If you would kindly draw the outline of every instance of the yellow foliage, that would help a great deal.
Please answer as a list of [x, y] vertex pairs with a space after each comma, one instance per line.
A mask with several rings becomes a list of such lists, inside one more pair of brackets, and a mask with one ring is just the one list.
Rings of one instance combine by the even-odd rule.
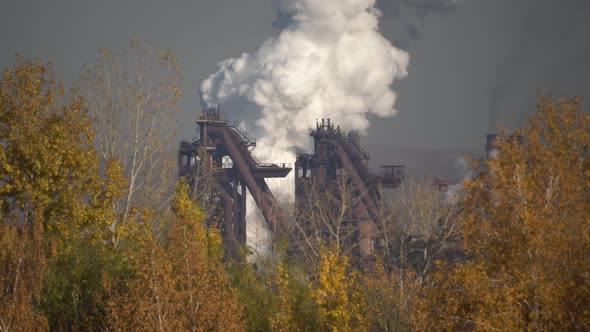
[[505, 132], [499, 150], [499, 156], [479, 165], [480, 174], [465, 184], [466, 197], [460, 222], [464, 248], [469, 258], [463, 263], [440, 270], [437, 280], [438, 284], [428, 290], [424, 306], [434, 326], [443, 326], [450, 330], [470, 329], [479, 330], [590, 330], [590, 220], [590, 179], [588, 175], [588, 163], [590, 147], [590, 114], [579, 112], [580, 102], [577, 98], [553, 100], [544, 96], [539, 102], [537, 117], [531, 119], [528, 126], [514, 133], [523, 137], [522, 142]]
[[270, 324], [274, 332], [275, 331], [291, 331], [293, 324], [293, 315], [291, 311], [292, 299], [289, 293], [289, 275], [282, 263], [277, 266], [276, 284], [278, 292], [278, 310], [275, 316], [270, 318]]
[[389, 273], [385, 268], [381, 260], [378, 258], [372, 271], [367, 271], [363, 277], [367, 309], [367, 318], [372, 324], [370, 328], [381, 331], [411, 331], [411, 316], [421, 287], [420, 282], [413, 271], [408, 271], [395, 273]]
[[2, 204], [3, 215], [12, 219], [25, 218], [37, 207], [42, 207], [44, 227], [52, 231], [67, 235], [73, 225], [84, 225], [90, 221], [86, 219], [84, 194], [92, 185], [92, 174], [97, 170], [97, 157], [92, 145], [93, 135], [83, 102], [80, 98], [72, 98], [64, 102], [63, 87], [55, 82], [51, 65], [18, 57], [14, 68], [6, 68], [0, 84], [0, 200]]
[[136, 276], [126, 283], [127, 292], [116, 295], [110, 304], [110, 313], [111, 327], [118, 330], [163, 331], [207, 331], [211, 330], [230, 331], [238, 331], [243, 329], [240, 314], [241, 308], [237, 301], [237, 293], [229, 285], [221, 260], [222, 253], [220, 236], [217, 231], [207, 230], [202, 222], [200, 209], [189, 199], [186, 183], [181, 182], [178, 187], [172, 205], [175, 217], [169, 224], [169, 229], [160, 237], [145, 223], [140, 227], [141, 239], [134, 242], [141, 246], [133, 256]]
[[312, 284], [312, 296], [319, 307], [322, 324], [328, 329], [334, 331], [354, 331], [366, 329], [365, 310], [365, 302], [364, 295], [360, 286], [360, 278], [358, 273], [350, 270], [348, 262], [348, 257], [340, 254], [338, 248], [321, 248], [318, 266], [318, 275], [316, 283]]
[[31, 301], [38, 301], [41, 291], [43, 272], [45, 265], [44, 253], [42, 239], [42, 224], [17, 227], [4, 222], [0, 222], [0, 267], [0, 331], [44, 331], [49, 329], [46, 318], [32, 308]]

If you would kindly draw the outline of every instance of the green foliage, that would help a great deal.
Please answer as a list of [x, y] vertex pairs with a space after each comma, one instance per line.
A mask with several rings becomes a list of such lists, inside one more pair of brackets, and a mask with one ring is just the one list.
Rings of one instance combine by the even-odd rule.
[[[258, 265], [254, 265], [247, 261], [247, 247], [237, 245], [236, 252], [237, 259], [228, 262], [227, 266], [230, 283], [237, 290], [239, 297], [239, 301], [243, 306], [242, 317], [246, 325], [248, 331], [271, 331], [271, 318], [277, 307], [277, 297], [272, 288], [271, 283], [271, 278], [259, 271]], [[262, 261], [261, 265], [266, 265]]]
[[239, 299], [243, 306], [243, 318], [248, 331], [321, 331], [321, 326], [318, 307], [312, 298], [309, 286], [309, 274], [305, 272], [302, 266], [292, 261], [283, 253], [276, 256], [261, 257], [254, 263], [247, 261], [247, 248], [243, 246], [236, 246], [236, 258], [227, 262], [228, 272], [231, 283], [239, 293]]
[[45, 275], [40, 307], [48, 318], [51, 330], [58, 330], [68, 327], [73, 330], [91, 330], [104, 327], [105, 315], [103, 301], [102, 275], [106, 269], [105, 262], [98, 248], [82, 238], [68, 240], [67, 245], [60, 245], [55, 256], [48, 263], [48, 268]]

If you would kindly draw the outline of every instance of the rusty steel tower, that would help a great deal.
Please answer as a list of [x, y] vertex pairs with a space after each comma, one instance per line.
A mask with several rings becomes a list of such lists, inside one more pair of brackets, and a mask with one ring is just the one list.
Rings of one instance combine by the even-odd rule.
[[222, 118], [219, 107], [202, 110], [203, 114], [197, 122], [199, 129], [199, 139], [192, 143], [185, 141], [181, 142], [178, 157], [179, 176], [188, 178], [192, 187], [200, 185], [196, 182], [196, 174], [207, 174], [212, 177], [211, 181], [206, 182], [211, 184], [210, 193], [220, 204], [215, 204], [222, 208], [223, 217], [220, 224], [224, 243], [231, 248], [234, 240], [246, 243], [246, 188], [252, 196], [268, 225], [271, 231], [275, 231], [278, 225], [286, 221], [285, 213], [278, 205], [265, 180], [267, 178], [285, 178], [291, 170], [287, 164], [279, 164], [261, 163], [256, 160], [251, 153], [256, 144], [256, 140], [250, 137], [235, 124]]
[[375, 227], [382, 225], [380, 206], [382, 202], [382, 189], [389, 188], [398, 188], [404, 179], [404, 165], [389, 165], [381, 166], [381, 174], [375, 175], [368, 167], [369, 154], [361, 147], [359, 135], [355, 132], [347, 133], [343, 132], [328, 119], [322, 119], [310, 133], [314, 140], [314, 154], [298, 154], [295, 165], [295, 188], [296, 206], [305, 210], [306, 203], [310, 200], [309, 193], [313, 191], [320, 196], [328, 197], [325, 202], [338, 201], [339, 197], [334, 197], [338, 181], [342, 181], [342, 177], [348, 182], [352, 192], [358, 199], [350, 214], [350, 227], [357, 232], [355, 241], [360, 241], [360, 255], [372, 254], [374, 241]]

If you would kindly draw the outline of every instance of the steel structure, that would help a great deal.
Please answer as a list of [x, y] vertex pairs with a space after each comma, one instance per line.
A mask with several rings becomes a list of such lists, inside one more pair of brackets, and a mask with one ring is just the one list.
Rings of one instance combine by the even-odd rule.
[[186, 141], [180, 142], [179, 157], [179, 176], [191, 179], [191, 185], [196, 187], [195, 176], [199, 173], [206, 173], [212, 176], [212, 182], [213, 197], [219, 198], [223, 211], [223, 217], [221, 223], [224, 242], [229, 243], [235, 240], [245, 243], [246, 239], [246, 187], [253, 198], [272, 231], [276, 230], [278, 224], [287, 221], [283, 210], [279, 207], [266, 182], [265, 178], [283, 178], [292, 170], [287, 164], [266, 164], [258, 162], [251, 153], [257, 142], [241, 130], [237, 125], [222, 118], [219, 107], [202, 110], [203, 114], [197, 122], [199, 129], [199, 139], [192, 143]]
[[[251, 153], [256, 144], [256, 140], [245, 133], [235, 124], [224, 119], [218, 107], [203, 110], [203, 114], [197, 122], [199, 129], [199, 139], [193, 142], [181, 141], [178, 158], [179, 176], [188, 178], [193, 189], [200, 190], [219, 210], [222, 235], [225, 244], [231, 249], [233, 241], [246, 242], [246, 189], [250, 193], [268, 224], [270, 230], [275, 232], [279, 226], [288, 225], [286, 214], [278, 205], [265, 180], [269, 178], [285, 178], [292, 169], [286, 164], [266, 164], [258, 162]], [[298, 154], [296, 161], [295, 190], [296, 204], [297, 208], [305, 208], [305, 203], [313, 199], [309, 195], [312, 191], [326, 198], [326, 202], [337, 205], [343, 198], [339, 196], [335, 189], [339, 180], [346, 181], [357, 200], [347, 213], [348, 225], [355, 234], [354, 239], [361, 242], [361, 254], [371, 253], [375, 225], [382, 225], [379, 206], [381, 203], [382, 189], [399, 187], [404, 177], [404, 165], [390, 165], [380, 166], [380, 175], [375, 175], [368, 167], [369, 154], [361, 147], [359, 135], [354, 132], [346, 133], [333, 125], [329, 120], [322, 119], [310, 133], [314, 140], [314, 154]], [[198, 181], [199, 175], [204, 175], [209, 181]]]
[[[296, 205], [304, 209], [309, 197], [310, 190], [325, 196], [334, 196], [334, 189], [337, 185], [339, 175], [343, 175], [350, 184], [361, 204], [357, 204], [351, 214], [353, 227], [361, 232], [357, 236], [361, 243], [361, 253], [366, 254], [372, 252], [371, 230], [373, 226], [367, 226], [366, 222], [371, 221], [379, 227], [382, 223], [379, 206], [381, 202], [381, 189], [386, 188], [397, 188], [404, 179], [404, 165], [391, 165], [381, 166], [381, 175], [376, 175], [371, 172], [368, 166], [369, 154], [361, 147], [359, 136], [354, 132], [346, 134], [328, 120], [322, 119], [310, 133], [314, 140], [314, 154], [298, 154], [295, 166], [296, 176], [295, 180], [296, 198]], [[332, 198], [325, 201], [335, 200]]]

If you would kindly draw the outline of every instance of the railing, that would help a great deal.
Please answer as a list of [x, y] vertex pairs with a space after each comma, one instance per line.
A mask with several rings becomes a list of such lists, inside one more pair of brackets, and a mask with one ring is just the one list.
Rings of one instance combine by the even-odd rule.
[[238, 134], [243, 141], [246, 142], [246, 145], [251, 146], [256, 146], [256, 140], [255, 138], [250, 136], [246, 133], [240, 129], [238, 124], [234, 122], [228, 120], [227, 124], [228, 128], [233, 128]]
[[205, 108], [202, 110], [202, 114], [201, 119], [204, 120], [208, 120], [221, 121], [222, 119], [219, 105], [216, 105], [216, 106]]
[[316, 128], [309, 131], [310, 136], [314, 137], [321, 136], [319, 137], [331, 138], [336, 139], [343, 143], [344, 147], [346, 147], [347, 143], [351, 145], [360, 153], [361, 157], [365, 160], [369, 160], [369, 153], [359, 145], [352, 140], [346, 132], [342, 131], [339, 126], [335, 127], [333, 123], [328, 118], [326, 123], [323, 118], [321, 122], [316, 122]]
[[200, 144], [200, 140], [189, 141], [187, 140], [181, 140], [179, 144], [179, 151], [182, 153], [196, 153], [197, 149]]
[[363, 160], [369, 160], [369, 152], [360, 146], [355, 143], [351, 140], [345, 135], [343, 135], [343, 140], [344, 140], [349, 144], [356, 148], [357, 150], [361, 155]]
[[187, 150], [191, 149], [191, 142], [185, 140], [181, 140], [183, 141], [180, 141], [179, 146], [180, 150]]
[[279, 168], [290, 168], [292, 164], [288, 163], [257, 163], [257, 166], [261, 168], [272, 168], [270, 167]]
[[399, 180], [403, 181], [405, 174], [405, 166], [403, 165], [387, 165], [385, 166], [381, 166], [381, 176], [383, 179], [394, 180]]

